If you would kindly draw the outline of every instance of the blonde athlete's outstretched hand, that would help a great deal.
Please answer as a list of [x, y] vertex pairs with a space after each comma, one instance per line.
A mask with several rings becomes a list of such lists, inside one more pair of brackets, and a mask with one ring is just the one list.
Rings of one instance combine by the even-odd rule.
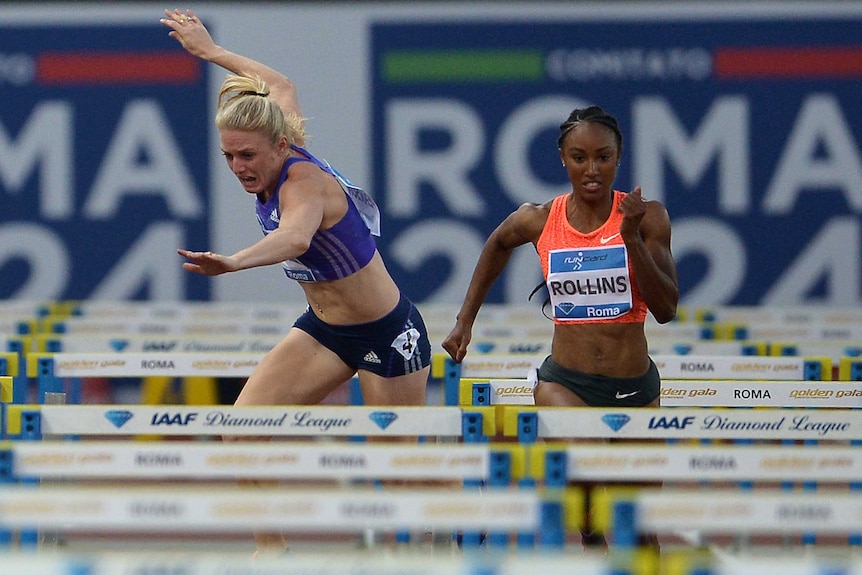
[[195, 252], [182, 249], [178, 249], [177, 254], [191, 261], [183, 263], [183, 268], [188, 271], [210, 276], [214, 276], [235, 271], [239, 269], [233, 258], [215, 253], [211, 252]]

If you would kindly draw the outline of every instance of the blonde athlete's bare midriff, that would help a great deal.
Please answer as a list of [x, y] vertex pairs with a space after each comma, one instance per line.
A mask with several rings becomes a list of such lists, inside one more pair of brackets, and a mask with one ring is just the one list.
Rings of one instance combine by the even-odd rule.
[[378, 251], [364, 268], [349, 277], [334, 281], [313, 283], [299, 282], [314, 313], [322, 320], [331, 325], [349, 325], [374, 321], [381, 318], [394, 309], [398, 303], [400, 295], [398, 288], [387, 271]]

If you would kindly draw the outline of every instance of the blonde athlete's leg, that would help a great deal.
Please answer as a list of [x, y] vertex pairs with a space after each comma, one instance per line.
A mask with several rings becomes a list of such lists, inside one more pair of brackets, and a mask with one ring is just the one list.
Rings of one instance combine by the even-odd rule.
[[402, 405], [421, 406], [426, 404], [426, 395], [427, 383], [430, 371], [430, 365], [421, 370], [401, 376], [386, 378], [363, 370], [359, 370], [359, 379], [365, 405]]
[[[284, 339], [265, 355], [245, 384], [235, 403], [238, 406], [285, 405], [314, 405], [319, 403], [332, 391], [353, 377], [354, 373], [338, 356], [300, 329], [292, 328]], [[278, 532], [254, 532], [257, 555], [285, 553], [288, 547], [284, 536]], [[247, 480], [242, 484], [264, 485], [263, 481]], [[263, 438], [248, 438], [230, 437], [225, 440], [253, 439], [258, 441]], [[277, 482], [265, 482], [270, 485], [277, 485]]]
[[[421, 370], [405, 375], [388, 378], [383, 377], [364, 370], [359, 370], [359, 380], [362, 391], [364, 404], [374, 406], [424, 406], [426, 402], [426, 387], [431, 366], [427, 366]], [[371, 441], [391, 442], [396, 441], [417, 441], [417, 437], [406, 437], [395, 436], [389, 437], [367, 438]], [[402, 482], [386, 482], [390, 485], [400, 485]]]
[[[426, 405], [426, 392], [427, 382], [430, 371], [430, 365], [420, 370], [406, 375], [388, 378], [363, 370], [359, 370], [359, 380], [362, 391], [364, 404], [374, 406], [421, 406]], [[430, 488], [439, 488], [444, 486], [440, 481], [430, 481], [383, 480], [379, 482], [385, 489], [404, 488], [411, 486]], [[417, 437], [395, 436], [391, 437], [368, 437], [367, 442], [417, 442]], [[366, 539], [370, 538], [375, 539], [380, 535], [370, 531], [365, 534]], [[373, 545], [372, 541], [366, 540], [365, 545]]]
[[356, 373], [335, 354], [305, 332], [293, 327], [283, 340], [265, 355], [248, 380], [236, 401], [236, 406], [271, 405], [315, 405], [321, 402], [329, 393], [352, 378]]

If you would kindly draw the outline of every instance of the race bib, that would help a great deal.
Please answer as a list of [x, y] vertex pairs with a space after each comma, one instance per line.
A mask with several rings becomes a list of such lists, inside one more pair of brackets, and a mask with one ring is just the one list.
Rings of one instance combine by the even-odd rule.
[[617, 318], [632, 310], [631, 280], [627, 263], [627, 252], [624, 244], [615, 246], [552, 250], [549, 254], [549, 260], [547, 284], [555, 320], [564, 321], [585, 321]]

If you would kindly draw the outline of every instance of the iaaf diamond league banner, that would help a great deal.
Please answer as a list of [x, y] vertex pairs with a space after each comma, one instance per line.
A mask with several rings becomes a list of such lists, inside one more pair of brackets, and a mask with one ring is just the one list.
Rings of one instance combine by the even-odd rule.
[[212, 123], [208, 106], [207, 68], [181, 48], [157, 21], [157, 11], [151, 26], [134, 26], [112, 23], [101, 26], [2, 26], [0, 55], [0, 230], [0, 299], [209, 299], [209, 281], [182, 271], [176, 247], [209, 245], [208, 141]]
[[[483, 242], [497, 225], [522, 202], [542, 202], [571, 190], [556, 149], [557, 128], [574, 108], [597, 103], [619, 119], [626, 142], [614, 187], [628, 191], [640, 184], [644, 198], [662, 200], [670, 213], [682, 294], [687, 303], [768, 304], [811, 302], [850, 304], [860, 301], [860, 211], [862, 207], [862, 106], [862, 48], [860, 19], [767, 17], [700, 13], [696, 19], [652, 13], [648, 17], [617, 20], [577, 14], [571, 21], [521, 22], [480, 18], [454, 24], [438, 20], [381, 21], [372, 27], [374, 181], [385, 212], [382, 250], [402, 287], [417, 300], [461, 301]], [[505, 274], [489, 296], [489, 301], [523, 302], [541, 277], [533, 248], [518, 249]]]

